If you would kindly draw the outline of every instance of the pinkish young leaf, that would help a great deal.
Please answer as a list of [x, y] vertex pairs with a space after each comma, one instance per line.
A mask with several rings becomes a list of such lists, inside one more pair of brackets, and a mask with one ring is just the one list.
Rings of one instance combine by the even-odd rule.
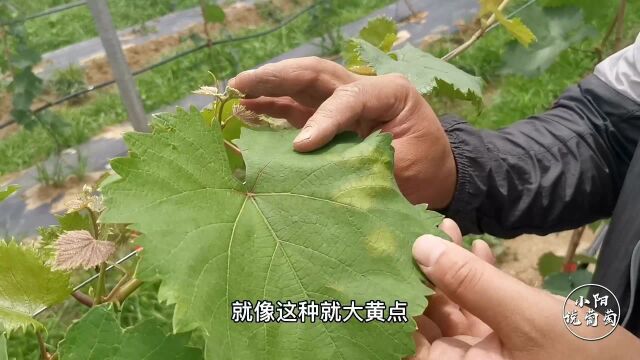
[[55, 262], [53, 268], [57, 270], [88, 269], [96, 266], [105, 261], [115, 252], [116, 248], [113, 242], [96, 240], [87, 230], [80, 230], [78, 231], [70, 231], [63, 233], [54, 245], [55, 257]]

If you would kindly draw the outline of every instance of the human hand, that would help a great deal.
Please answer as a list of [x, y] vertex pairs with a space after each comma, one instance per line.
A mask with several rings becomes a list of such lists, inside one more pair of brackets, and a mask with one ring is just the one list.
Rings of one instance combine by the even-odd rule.
[[295, 151], [308, 152], [324, 146], [337, 134], [346, 131], [353, 131], [364, 137], [377, 130], [392, 133], [395, 152], [395, 177], [400, 189], [408, 200], [414, 203], [427, 203], [433, 208], [445, 208], [452, 199], [456, 183], [456, 166], [448, 139], [437, 117], [429, 105], [406, 78], [401, 75], [363, 76], [353, 74], [340, 65], [327, 60], [313, 57], [286, 60], [241, 73], [229, 82], [230, 86], [247, 95], [241, 103], [254, 112], [288, 120], [294, 126], [302, 129], [293, 144]]
[[[622, 327], [617, 328], [610, 336], [598, 341], [583, 341], [572, 335], [565, 327], [561, 315], [563, 299], [536, 288], [530, 287], [500, 271], [492, 265], [493, 258], [487, 245], [482, 242], [474, 241], [473, 254], [456, 244], [427, 234], [415, 241], [413, 249], [414, 256], [420, 268], [435, 285], [437, 294], [432, 296], [426, 314], [417, 319], [419, 330], [414, 336], [417, 347], [416, 355], [411, 359], [420, 360], [443, 359], [490, 360], [513, 359], [598, 359], [634, 359], [640, 351], [640, 341]], [[446, 219], [441, 227], [455, 242], [461, 241], [460, 231], [452, 220]]]

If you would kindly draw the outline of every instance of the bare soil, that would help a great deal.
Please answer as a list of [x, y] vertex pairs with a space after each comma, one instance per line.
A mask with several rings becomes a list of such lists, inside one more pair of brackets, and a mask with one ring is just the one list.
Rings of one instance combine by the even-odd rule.
[[[509, 274], [532, 286], [542, 287], [542, 279], [537, 270], [537, 263], [540, 256], [545, 253], [551, 251], [557, 255], [562, 256], [566, 253], [572, 231], [565, 231], [544, 236], [528, 235], [523, 235], [513, 239], [504, 241], [505, 249], [504, 253], [500, 257], [498, 263], [498, 267]], [[584, 250], [591, 244], [595, 237], [594, 233], [587, 227], [584, 233], [577, 251], [579, 252]]]
[[[8, 94], [0, 95], [0, 109], [3, 109], [2, 114], [0, 114], [0, 125], [5, 124], [9, 120], [10, 116], [10, 112], [12, 107], [11, 104], [11, 98]], [[0, 129], [0, 140], [9, 136], [13, 134], [19, 130], [19, 126], [16, 124], [12, 124], [7, 127]]]
[[39, 184], [25, 191], [22, 196], [26, 203], [27, 209], [31, 210], [47, 204], [51, 204], [51, 213], [62, 213], [66, 208], [65, 204], [75, 196], [81, 192], [85, 184], [94, 185], [105, 171], [86, 173], [85, 177], [81, 180], [74, 176], [69, 177], [65, 184], [60, 187], [47, 186]]
[[[11, 115], [12, 105], [12, 97], [10, 93], [0, 93], [0, 109], [2, 109], [2, 113], [0, 113], [0, 126], [8, 122], [12, 119]], [[32, 110], [39, 107], [43, 105], [49, 101], [53, 101], [57, 96], [46, 91], [42, 96], [34, 101], [31, 107]], [[0, 140], [8, 137], [19, 131], [22, 127], [18, 124], [14, 123], [10, 125], [1, 129], [0, 130]]]

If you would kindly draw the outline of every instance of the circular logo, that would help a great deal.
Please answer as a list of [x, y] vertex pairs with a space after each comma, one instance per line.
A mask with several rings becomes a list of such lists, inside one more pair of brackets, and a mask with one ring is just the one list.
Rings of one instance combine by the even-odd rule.
[[619, 302], [615, 295], [607, 288], [601, 285], [589, 283], [579, 286], [571, 291], [564, 301], [563, 312], [563, 317], [564, 323], [568, 330], [575, 336], [583, 340], [590, 341], [595, 341], [603, 339], [615, 331], [620, 321], [621, 309]]

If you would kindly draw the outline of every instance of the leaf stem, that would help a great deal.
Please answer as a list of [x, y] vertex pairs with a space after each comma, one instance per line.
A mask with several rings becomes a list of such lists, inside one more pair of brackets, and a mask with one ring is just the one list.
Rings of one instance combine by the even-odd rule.
[[114, 293], [128, 281], [131, 279], [131, 274], [130, 276], [127, 272], [118, 282], [112, 289], [110, 293], [106, 296], [105, 300], [108, 301], [112, 298]]
[[116, 303], [117, 304], [121, 304], [134, 292], [141, 286], [143, 285], [143, 282], [137, 279], [130, 279], [125, 283], [120, 286], [115, 288], [107, 298], [107, 301]]
[[70, 295], [80, 303], [88, 307], [93, 307], [94, 303], [93, 299], [91, 297], [84, 293], [80, 291], [76, 291]]
[[[465, 42], [442, 57], [442, 60], [449, 61], [461, 54], [469, 48], [486, 33], [489, 28], [496, 22], [496, 17], [494, 12], [488, 19], [485, 23], [481, 25], [479, 29]], [[498, 5], [498, 10], [502, 10], [506, 7], [510, 0], [503, 0], [499, 6]]]
[[238, 155], [242, 156], [242, 153], [240, 149], [234, 144], [228, 140], [225, 139], [224, 141], [224, 145], [230, 150]]
[[211, 47], [212, 41], [212, 39], [208, 29], [209, 21], [207, 20], [206, 11], [206, 4], [205, 0], [200, 0], [199, 2], [201, 10], [203, 21], [203, 28], [205, 35], [207, 38], [207, 47]]
[[98, 282], [96, 286], [95, 291], [94, 302], [93, 300], [94, 305], [97, 305], [102, 303], [102, 296], [104, 293], [105, 288], [106, 268], [106, 264], [104, 261], [99, 267], [99, 273]]
[[39, 347], [40, 355], [40, 360], [50, 360], [50, 357], [48, 351], [47, 353], [46, 344], [44, 338], [41, 331], [40, 330], [36, 332]]
[[222, 120], [224, 119], [222, 119], [224, 107], [227, 102], [230, 99], [227, 97], [225, 98], [221, 98], [220, 100], [217, 119], [221, 126], [221, 130], [223, 130], [226, 124]]
[[87, 210], [89, 213], [91, 221], [93, 226], [93, 230], [94, 234], [93, 235], [96, 240], [100, 239], [99, 238], [99, 227], [97, 221], [97, 217], [95, 213], [91, 209], [87, 208]]

